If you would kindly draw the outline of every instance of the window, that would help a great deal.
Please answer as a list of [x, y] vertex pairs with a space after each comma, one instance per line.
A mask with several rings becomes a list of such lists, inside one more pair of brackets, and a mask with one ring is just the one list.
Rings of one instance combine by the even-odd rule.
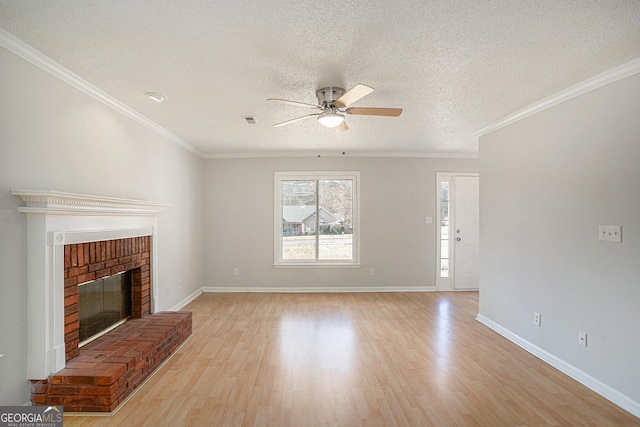
[[449, 182], [443, 180], [440, 184], [440, 213], [439, 217], [440, 221], [440, 277], [449, 277], [450, 260], [449, 249], [449, 239], [450, 223], [451, 223], [449, 214], [450, 206], [450, 199]]
[[274, 266], [359, 266], [359, 213], [358, 209], [359, 187], [359, 172], [275, 172], [275, 255]]

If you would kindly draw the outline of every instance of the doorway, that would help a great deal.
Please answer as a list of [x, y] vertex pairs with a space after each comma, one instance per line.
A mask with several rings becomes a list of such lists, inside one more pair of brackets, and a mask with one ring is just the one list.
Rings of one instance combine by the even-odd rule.
[[478, 290], [479, 283], [479, 175], [475, 173], [453, 173], [437, 172], [436, 177], [436, 189], [438, 209], [437, 216], [437, 250], [436, 289], [441, 290]]

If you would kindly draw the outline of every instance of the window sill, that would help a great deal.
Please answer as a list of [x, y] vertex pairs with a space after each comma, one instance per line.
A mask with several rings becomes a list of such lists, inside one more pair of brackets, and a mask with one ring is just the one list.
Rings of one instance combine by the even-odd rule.
[[281, 262], [277, 262], [273, 264], [274, 268], [360, 268], [362, 264], [353, 262], [347, 263], [325, 262], [286, 262], [288, 263]]

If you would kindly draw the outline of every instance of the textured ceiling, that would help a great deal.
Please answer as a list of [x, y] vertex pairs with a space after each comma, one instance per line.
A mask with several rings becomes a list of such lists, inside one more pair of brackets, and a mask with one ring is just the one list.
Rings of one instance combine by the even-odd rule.
[[[287, 0], [179, 1], [88, 0], [43, 1], [39, 0], [0, 0], [0, 26], [74, 73], [207, 154], [342, 150], [352, 153], [372, 152], [425, 154], [476, 153], [479, 145], [472, 133], [521, 108], [600, 73], [640, 57], [640, 1], [568, 0], [425, 1], [332, 0], [318, 1]], [[400, 118], [348, 116], [349, 131], [339, 134], [310, 119], [275, 129], [272, 124], [307, 114], [312, 110], [265, 102], [270, 96], [315, 104], [315, 89], [330, 85], [348, 88], [363, 82], [377, 90], [354, 104], [361, 107], [403, 107], [404, 112]], [[162, 104], [153, 103], [142, 94], [151, 91], [162, 92], [168, 99]], [[257, 125], [247, 125], [241, 116], [255, 115]]]

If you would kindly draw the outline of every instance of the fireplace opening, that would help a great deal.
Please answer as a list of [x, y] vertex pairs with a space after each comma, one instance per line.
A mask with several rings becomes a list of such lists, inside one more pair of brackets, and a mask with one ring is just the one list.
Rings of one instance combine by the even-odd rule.
[[132, 316], [132, 272], [131, 270], [84, 283], [78, 285], [79, 300], [78, 307], [79, 331], [79, 347], [81, 347], [106, 333], [125, 322]]

